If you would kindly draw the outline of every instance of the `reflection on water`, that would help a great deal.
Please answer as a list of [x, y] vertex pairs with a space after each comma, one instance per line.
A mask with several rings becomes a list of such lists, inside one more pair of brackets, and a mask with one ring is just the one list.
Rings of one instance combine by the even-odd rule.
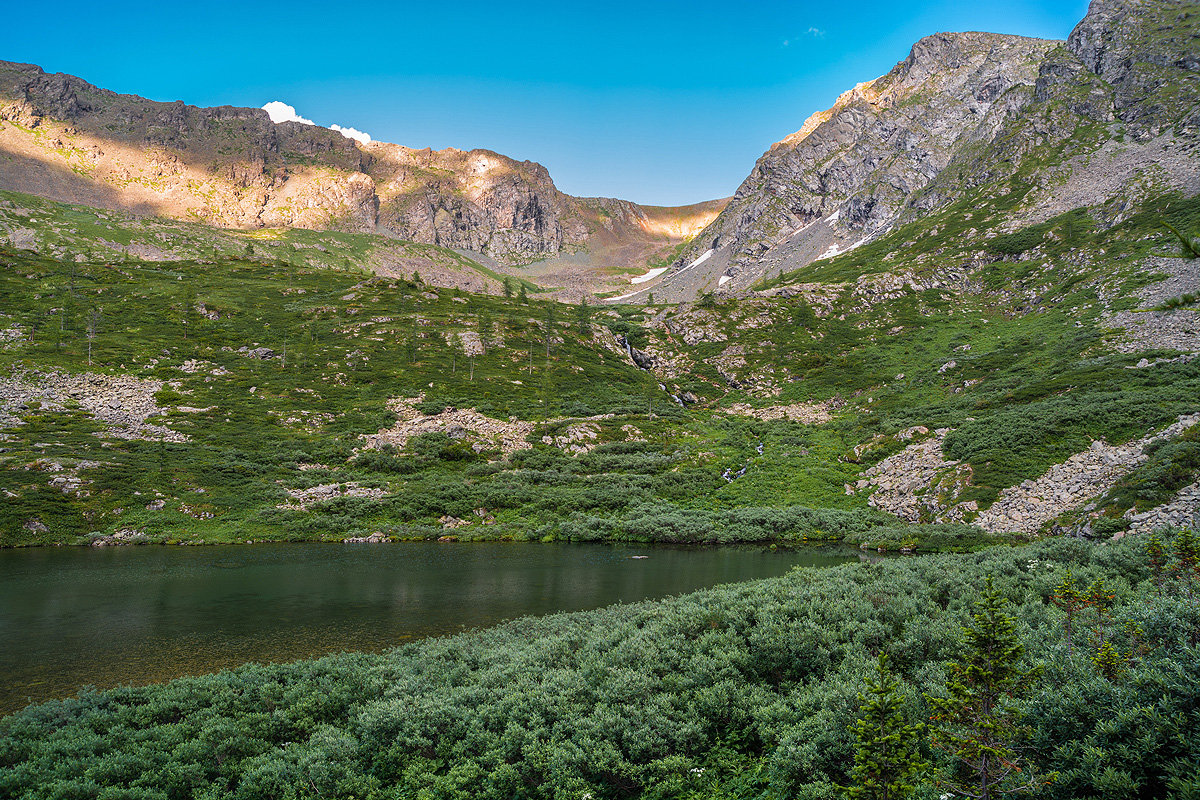
[[858, 559], [858, 553], [836, 547], [774, 552], [756, 548], [691, 549], [596, 545], [498, 543], [444, 544], [418, 542], [374, 545], [293, 544], [218, 547], [50, 548], [0, 551], [0, 713], [12, 712], [29, 702], [70, 695], [86, 684], [98, 687], [163, 681], [181, 675], [205, 673], [251, 661], [285, 661], [345, 650], [379, 651], [413, 639], [490, 625], [522, 615], [584, 609], [669, 595], [723, 583], [785, 574], [794, 565], [826, 566]]

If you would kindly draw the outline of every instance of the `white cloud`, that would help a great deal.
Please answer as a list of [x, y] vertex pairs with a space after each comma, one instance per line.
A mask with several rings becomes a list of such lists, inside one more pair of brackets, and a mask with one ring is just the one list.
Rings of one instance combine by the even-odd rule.
[[[262, 107], [268, 114], [273, 123], [279, 123], [292, 121], [307, 125], [316, 125], [313, 121], [298, 115], [294, 107], [278, 100], [267, 103]], [[371, 142], [372, 138], [369, 134], [351, 127], [344, 127], [333, 123], [330, 128], [348, 138], [356, 140], [363, 144]]]
[[814, 26], [810, 26], [802, 35], [791, 37], [782, 41], [782, 47], [788, 47], [804, 36], [819, 39], [823, 39], [826, 35], [826, 31]]
[[343, 127], [337, 124], [331, 124], [330, 128], [341, 133], [344, 136], [358, 141], [363, 144], [367, 144], [371, 142], [372, 138], [369, 134], [351, 127]]
[[267, 103], [262, 107], [268, 114], [271, 120], [276, 124], [289, 121], [293, 121], [308, 125], [316, 125], [313, 121], [299, 116], [293, 106], [284, 103], [280, 101], [272, 101]]

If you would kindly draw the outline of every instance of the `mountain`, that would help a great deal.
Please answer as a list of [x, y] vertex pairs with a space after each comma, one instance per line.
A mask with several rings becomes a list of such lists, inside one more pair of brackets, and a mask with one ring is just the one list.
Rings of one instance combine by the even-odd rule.
[[[259, 111], [154, 104], [89, 88], [77, 79], [17, 67], [20, 100], [4, 105], [5, 180], [21, 188], [136, 209], [133, 197], [194, 221], [144, 217], [0, 189], [0, 492], [0, 544], [309, 538], [548, 538], [701, 543], [831, 538], [872, 546], [916, 546], [1069, 530], [1107, 536], [1191, 518], [1200, 503], [1200, 243], [1197, 4], [1103, 0], [1063, 43], [979, 33], [928, 36], [890, 74], [855, 89], [766, 154], [732, 201], [671, 210], [559, 194], [542, 169], [487, 153], [423, 152], [357, 143], [319, 127], [269, 123]], [[613, 292], [630, 288], [615, 266], [666, 251], [622, 303], [560, 305], [547, 299], [579, 299], [607, 270]], [[501, 258], [395, 236], [487, 249]]]
[[[855, 248], [981, 191], [1004, 195], [1011, 179], [1034, 189], [996, 223], [995, 234], [1081, 207], [1098, 208], [1106, 225], [1117, 221], [1142, 198], [1172, 190], [1194, 195], [1200, 188], [1200, 161], [1195, 154], [1200, 117], [1200, 28], [1197, 4], [1186, 0], [1096, 0], [1066, 42], [982, 33], [941, 33], [923, 38], [891, 72], [844, 92], [830, 109], [813, 115], [798, 130], [765, 152], [723, 212], [683, 250], [659, 286], [649, 288], [659, 299], [686, 300], [712, 290], [745, 291], [761, 280]], [[892, 239], [896, 253], [913, 240]]]
[[574, 198], [559, 191], [543, 165], [518, 161], [487, 150], [420, 150], [383, 142], [360, 143], [330, 129], [296, 122], [272, 123], [265, 110], [233, 107], [199, 108], [179, 102], [164, 103], [102, 90], [73, 75], [47, 74], [34, 65], [0, 62], [0, 188], [95, 207], [178, 218], [229, 228], [293, 227], [369, 233], [480, 253], [505, 265], [522, 264], [559, 254], [588, 250], [594, 244], [619, 260], [597, 266], [637, 269], [653, 256], [665, 253], [708, 223], [722, 204], [709, 203], [677, 210], [646, 207], [624, 201]]
[[[668, 210], [559, 194], [542, 169], [491, 154], [356, 145], [323, 128], [268, 124], [257, 111], [149, 104], [26, 67], [10, 67], [0, 148], [0, 547], [146, 545], [181, 546], [322, 540], [370, 550], [421, 539], [456, 562], [478, 540], [611, 543], [634, 581], [668, 567], [669, 547], [629, 561], [628, 544], [752, 546], [766, 559], [820, 542], [855, 546], [863, 562], [611, 609], [534, 618], [367, 655], [232, 670], [157, 687], [102, 689], [0, 718], [0, 790], [12, 796], [448, 797], [832, 797], [862, 778], [853, 766], [878, 738], [854, 698], [868, 675], [929, 725], [932, 770], [911, 780], [916, 796], [1026, 789], [1031, 799], [1196, 796], [1200, 740], [1196, 530], [1200, 510], [1200, 3], [1098, 0], [1065, 43], [970, 32], [927, 37], [888, 75], [855, 88], [764, 155], [731, 202]], [[981, 636], [1043, 668], [1018, 680], [1023, 741], [1000, 737], [1012, 781], [981, 775], [966, 790], [955, 752], [940, 751], [964, 708], [942, 715]], [[623, 302], [562, 304], [540, 282], [579, 289], [640, 260], [653, 266]], [[124, 635], [142, 624], [51, 592], [38, 618], [73, 610]], [[60, 691], [41, 648], [36, 673], [7, 696]], [[383, 594], [392, 613], [409, 613], [410, 590]], [[216, 550], [191, 555], [224, 568], [241, 562]]]

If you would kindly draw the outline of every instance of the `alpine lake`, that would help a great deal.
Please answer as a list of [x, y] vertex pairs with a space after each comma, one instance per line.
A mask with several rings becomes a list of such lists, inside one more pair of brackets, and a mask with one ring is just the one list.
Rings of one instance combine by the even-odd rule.
[[575, 611], [669, 596], [726, 583], [781, 576], [796, 566], [830, 566], [869, 558], [855, 549], [837, 546], [771, 550], [763, 547], [684, 548], [602, 544], [476, 543], [408, 542], [352, 545], [309, 543], [190, 547], [27, 548], [0, 551], [0, 714], [11, 713], [30, 703], [71, 696], [84, 688], [153, 683], [230, 668], [249, 662], [282, 662], [346, 651], [380, 652], [414, 640], [493, 625], [520, 616]]

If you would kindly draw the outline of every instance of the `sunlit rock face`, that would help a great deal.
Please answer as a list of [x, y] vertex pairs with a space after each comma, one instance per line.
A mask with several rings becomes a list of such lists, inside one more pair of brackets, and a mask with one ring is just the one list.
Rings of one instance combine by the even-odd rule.
[[[162, 103], [103, 90], [71, 75], [49, 75], [34, 65], [0, 62], [0, 154], [0, 187], [63, 201], [179, 218], [230, 228], [291, 227], [368, 232], [479, 252], [505, 263], [523, 263], [587, 247], [599, 233], [608, 247], [641, 242], [637, 257], [690, 236], [710, 222], [720, 208], [707, 204], [677, 210], [648, 208], [624, 201], [574, 198], [559, 191], [544, 166], [483, 150], [419, 150], [378, 141], [352, 128], [317, 126], [277, 100], [263, 108], [197, 108], [180, 102]], [[602, 214], [604, 203], [621, 213]]]
[[[1010, 226], [1034, 223], [1077, 207], [1095, 207], [1102, 222], [1114, 222], [1146, 195], [1172, 189], [1190, 195], [1200, 190], [1200, 172], [1193, 152], [1200, 129], [1200, 62], [1195, 43], [1200, 7], [1188, 1], [1096, 0], [1066, 42], [982, 33], [938, 33], [916, 42], [908, 57], [887, 74], [844, 92], [830, 109], [812, 115], [797, 132], [776, 143], [760, 159], [723, 213], [682, 252], [655, 294], [662, 299], [690, 299], [706, 289], [747, 290], [759, 279], [842, 253], [981, 190], [1004, 192], [1003, 181], [1017, 180], [1034, 191], [1011, 213]], [[700, 266], [695, 261], [710, 249], [713, 255]]]

